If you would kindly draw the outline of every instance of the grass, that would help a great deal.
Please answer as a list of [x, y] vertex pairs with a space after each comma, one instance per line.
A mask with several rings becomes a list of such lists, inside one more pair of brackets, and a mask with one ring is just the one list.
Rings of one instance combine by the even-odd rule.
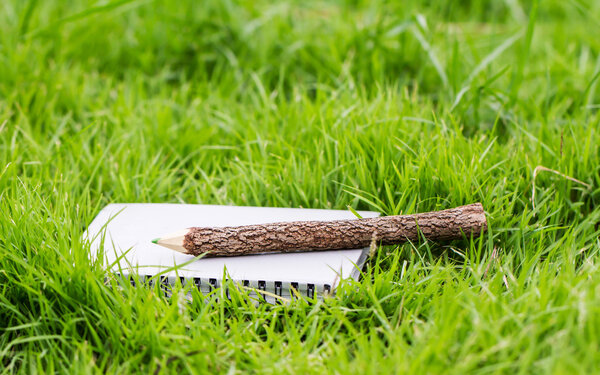
[[[0, 372], [155, 373], [249, 372], [278, 373], [592, 373], [600, 367], [600, 268], [598, 231], [600, 190], [599, 115], [600, 41], [597, 36], [600, 8], [595, 1], [411, 2], [399, 5], [376, 2], [268, 2], [60, 1], [6, 1], [0, 7]], [[411, 213], [452, 207], [481, 200], [489, 216], [490, 230], [483, 238], [449, 244], [418, 243], [381, 249], [365, 268], [361, 281], [343, 283], [336, 297], [313, 303], [302, 301], [280, 306], [255, 306], [235, 292], [231, 301], [205, 303], [196, 292], [191, 303], [182, 302], [186, 290], [176, 289], [171, 300], [151, 289], [105, 285], [103, 267], [89, 260], [81, 233], [104, 205], [113, 202], [172, 202], [376, 210], [386, 214]], [[590, 188], [554, 173], [533, 172], [540, 165], [586, 183]]]

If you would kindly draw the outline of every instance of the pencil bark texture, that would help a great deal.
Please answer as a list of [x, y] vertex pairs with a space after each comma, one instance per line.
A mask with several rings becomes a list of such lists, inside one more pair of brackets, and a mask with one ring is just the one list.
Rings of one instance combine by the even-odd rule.
[[430, 240], [446, 240], [459, 239], [469, 235], [478, 236], [488, 228], [482, 204], [476, 203], [447, 210], [410, 215], [394, 216], [349, 220], [284, 222], [233, 227], [194, 227], [185, 235], [183, 245], [187, 252], [192, 255], [221, 256], [234, 256], [274, 252], [289, 252], [362, 248], [370, 246], [373, 240], [384, 245], [398, 244], [410, 240], [418, 240], [421, 232], [424, 237]]

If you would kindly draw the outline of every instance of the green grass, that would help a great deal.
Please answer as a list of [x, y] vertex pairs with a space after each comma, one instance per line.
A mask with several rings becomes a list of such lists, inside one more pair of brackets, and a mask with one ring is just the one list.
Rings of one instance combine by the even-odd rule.
[[[409, 2], [401, 5], [367, 2], [270, 2], [62, 1], [1, 1], [0, 7], [0, 372], [165, 373], [223, 372], [304, 373], [592, 373], [600, 367], [600, 245], [598, 237], [600, 187], [600, 88], [600, 5], [590, 0], [522, 2], [515, 0], [480, 2], [447, 1]], [[336, 297], [312, 304], [305, 301], [276, 306], [255, 306], [236, 293], [230, 301], [204, 303], [196, 291], [192, 303], [183, 302], [186, 290], [176, 289], [172, 300], [151, 289], [105, 285], [102, 265], [90, 261], [81, 233], [104, 205], [113, 202], [169, 202], [376, 210], [386, 214], [413, 213], [457, 206], [481, 200], [488, 214], [490, 230], [483, 238], [449, 244], [419, 243], [384, 248], [368, 263], [359, 282], [343, 283]], [[587, 187], [546, 171], [535, 177], [535, 204], [531, 201], [534, 169], [540, 164], [591, 185]]]

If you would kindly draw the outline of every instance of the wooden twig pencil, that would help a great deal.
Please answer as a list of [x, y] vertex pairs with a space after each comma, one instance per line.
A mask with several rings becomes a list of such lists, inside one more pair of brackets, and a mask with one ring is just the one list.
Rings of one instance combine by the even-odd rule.
[[360, 248], [368, 247], [374, 240], [386, 246], [419, 239], [420, 233], [429, 240], [446, 240], [459, 239], [466, 235], [478, 236], [487, 229], [485, 213], [480, 202], [470, 205], [439, 211], [416, 214], [347, 220], [283, 222], [232, 227], [192, 227], [177, 233], [153, 240], [157, 244], [184, 253], [196, 256], [204, 254], [208, 256], [234, 256], [264, 253], [311, 251]]

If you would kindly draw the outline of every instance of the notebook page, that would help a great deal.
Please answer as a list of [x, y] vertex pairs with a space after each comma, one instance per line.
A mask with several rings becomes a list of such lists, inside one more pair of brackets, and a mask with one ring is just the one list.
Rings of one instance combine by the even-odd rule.
[[[104, 246], [106, 264], [111, 264], [126, 250], [131, 249], [119, 263], [123, 270], [127, 270], [130, 266], [137, 267], [137, 273], [144, 275], [153, 275], [175, 265], [180, 265], [193, 260], [193, 256], [182, 254], [152, 243], [151, 239], [192, 226], [233, 226], [286, 221], [351, 219], [357, 218], [350, 212], [345, 210], [333, 210], [205, 205], [179, 204], [110, 204], [103, 209], [89, 226], [87, 234], [89, 239], [93, 240], [91, 245], [92, 257], [96, 258], [103, 226], [106, 225], [106, 234]], [[270, 283], [277, 281], [333, 285], [336, 280], [350, 277], [355, 270], [363, 249], [258, 255], [199, 259], [174, 271], [166, 272], [166, 276], [194, 277], [222, 279], [224, 267], [232, 280], [264, 280]], [[377, 212], [359, 211], [361, 217], [373, 217], [380, 216]], [[111, 271], [116, 272], [120, 269], [116, 264]]]

